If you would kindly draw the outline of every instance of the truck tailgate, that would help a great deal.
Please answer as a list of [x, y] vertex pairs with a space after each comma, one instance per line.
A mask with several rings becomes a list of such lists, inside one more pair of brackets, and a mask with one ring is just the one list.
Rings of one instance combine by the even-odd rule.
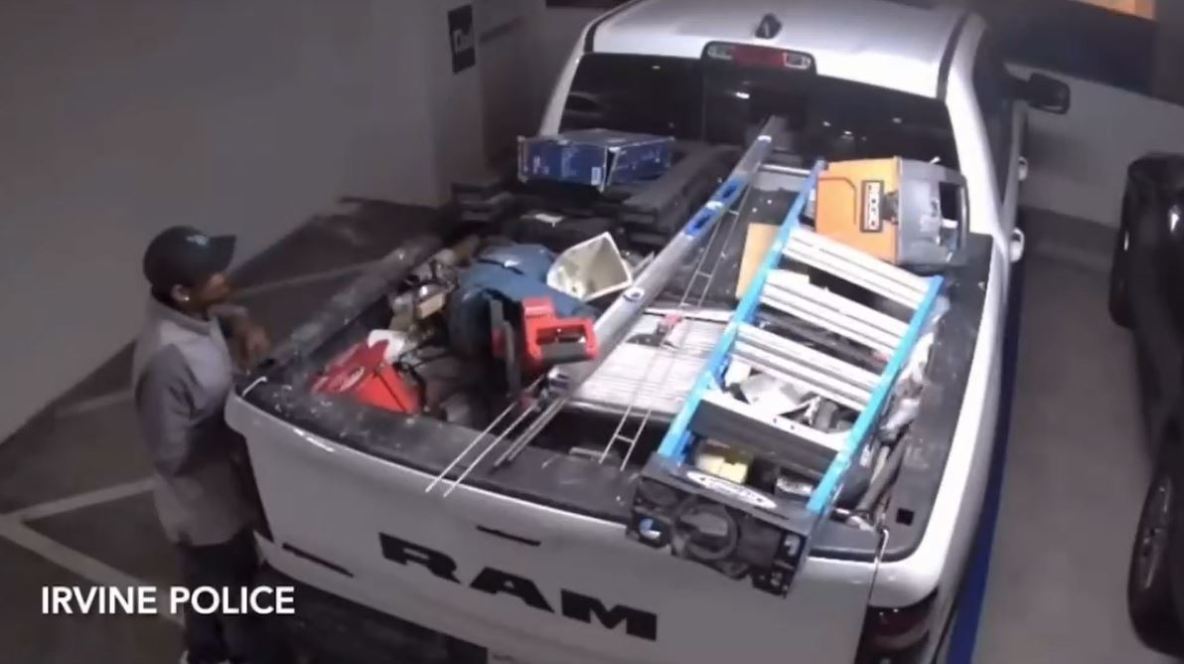
[[788, 597], [780, 598], [753, 589], [747, 580], [737, 582], [703, 567], [627, 541], [622, 524], [591, 518], [463, 485], [445, 499], [440, 488], [425, 494], [431, 476], [310, 434], [254, 407], [235, 395], [226, 411], [231, 424], [246, 436], [273, 543], [266, 547], [268, 561], [283, 573], [371, 607], [530, 662], [714, 662], [737, 657], [755, 661], [852, 662], [876, 569], [875, 564], [812, 558], [797, 577]]

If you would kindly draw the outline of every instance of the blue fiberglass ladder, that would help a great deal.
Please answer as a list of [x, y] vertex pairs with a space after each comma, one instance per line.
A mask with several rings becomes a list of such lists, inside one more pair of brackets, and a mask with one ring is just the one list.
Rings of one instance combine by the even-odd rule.
[[[944, 280], [939, 276], [921, 277], [819, 234], [799, 221], [815, 188], [823, 165], [818, 163], [795, 200], [703, 370], [636, 485], [628, 533], [638, 541], [708, 565], [733, 577], [748, 575], [756, 588], [784, 596], [809, 551], [812, 536], [829, 515], [853, 460], [874, 432], [899, 374], [925, 326]], [[730, 367], [763, 373], [857, 413], [849, 430], [831, 433], [762, 411], [729, 393]], [[766, 492], [695, 466], [696, 447], [706, 439], [770, 462], [812, 482], [808, 496]], [[762, 309], [866, 350], [868, 356], [887, 360], [879, 374], [791, 338], [759, 327], [758, 316]], [[892, 303], [898, 315], [891, 315], [812, 283], [821, 274]]]

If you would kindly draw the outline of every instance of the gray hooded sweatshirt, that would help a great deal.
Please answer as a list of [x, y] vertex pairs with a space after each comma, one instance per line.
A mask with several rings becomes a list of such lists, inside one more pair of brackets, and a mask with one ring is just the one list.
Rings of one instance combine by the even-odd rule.
[[200, 546], [225, 543], [250, 523], [253, 514], [229, 456], [235, 434], [224, 421], [224, 404], [232, 386], [233, 364], [218, 319], [197, 320], [150, 298], [145, 325], [136, 343], [133, 362], [133, 388], [140, 430], [155, 469], [155, 505], [167, 537], [175, 543]]

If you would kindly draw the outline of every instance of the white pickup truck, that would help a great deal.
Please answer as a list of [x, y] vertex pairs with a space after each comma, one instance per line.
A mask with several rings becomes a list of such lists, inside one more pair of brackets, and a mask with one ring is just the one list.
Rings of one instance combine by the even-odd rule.
[[[962, 11], [879, 0], [758, 1], [638, 0], [607, 14], [586, 27], [556, 85], [539, 134], [592, 126], [670, 136], [689, 143], [742, 146], [755, 123], [770, 113], [794, 115], [799, 140], [786, 162], [896, 156], [939, 163], [959, 171], [967, 181], [969, 233], [963, 265], [948, 269], [944, 294], [950, 305], [936, 331], [918, 415], [898, 443], [902, 452], [891, 475], [848, 487], [783, 597], [626, 538], [634, 485], [657, 441], [643, 438], [629, 463], [605, 465], [577, 450], [602, 445], [595, 414], [573, 407], [554, 421], [512, 464], [478, 463], [450, 496], [424, 491], [488, 421], [406, 415], [308, 393], [308, 381], [333, 357], [391, 319], [391, 295], [446, 242], [446, 237], [413, 239], [343, 292], [275, 351], [230, 398], [227, 419], [246, 438], [266, 522], [258, 537], [267, 563], [282, 575], [337, 599], [318, 638], [362, 649], [385, 616], [395, 617], [528, 662], [716, 662], [726, 660], [805, 662], [931, 662], [946, 632], [980, 514], [995, 437], [1010, 267], [1024, 247], [1015, 226], [1025, 112], [1031, 105], [1062, 113], [1068, 106], [1067, 88], [1050, 78], [1013, 79], [992, 52], [983, 20]], [[728, 76], [704, 75], [709, 44], [754, 48], [754, 53], [807, 55], [813, 65], [806, 85], [793, 78], [748, 77], [742, 62]], [[481, 384], [481, 367], [462, 365]], [[779, 61], [757, 56], [752, 68]], [[305, 623], [318, 612], [302, 605]], [[875, 500], [859, 500], [873, 486]]]

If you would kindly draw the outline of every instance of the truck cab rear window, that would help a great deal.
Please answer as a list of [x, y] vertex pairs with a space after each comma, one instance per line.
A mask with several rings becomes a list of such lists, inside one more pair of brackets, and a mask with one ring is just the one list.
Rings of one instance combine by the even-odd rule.
[[691, 59], [611, 54], [588, 54], [582, 58], [569, 94], [562, 121], [563, 130], [602, 127], [633, 132], [672, 136], [683, 139], [698, 138], [702, 130], [702, 77], [698, 60]]
[[807, 161], [817, 158], [850, 159], [896, 156], [938, 162], [956, 170], [958, 163], [948, 112], [940, 101], [858, 83], [803, 72], [767, 70], [691, 59], [615, 54], [588, 54], [580, 60], [561, 122], [561, 130], [601, 127], [719, 143], [746, 144], [757, 127], [771, 114], [785, 116], [794, 132], [792, 150]]

